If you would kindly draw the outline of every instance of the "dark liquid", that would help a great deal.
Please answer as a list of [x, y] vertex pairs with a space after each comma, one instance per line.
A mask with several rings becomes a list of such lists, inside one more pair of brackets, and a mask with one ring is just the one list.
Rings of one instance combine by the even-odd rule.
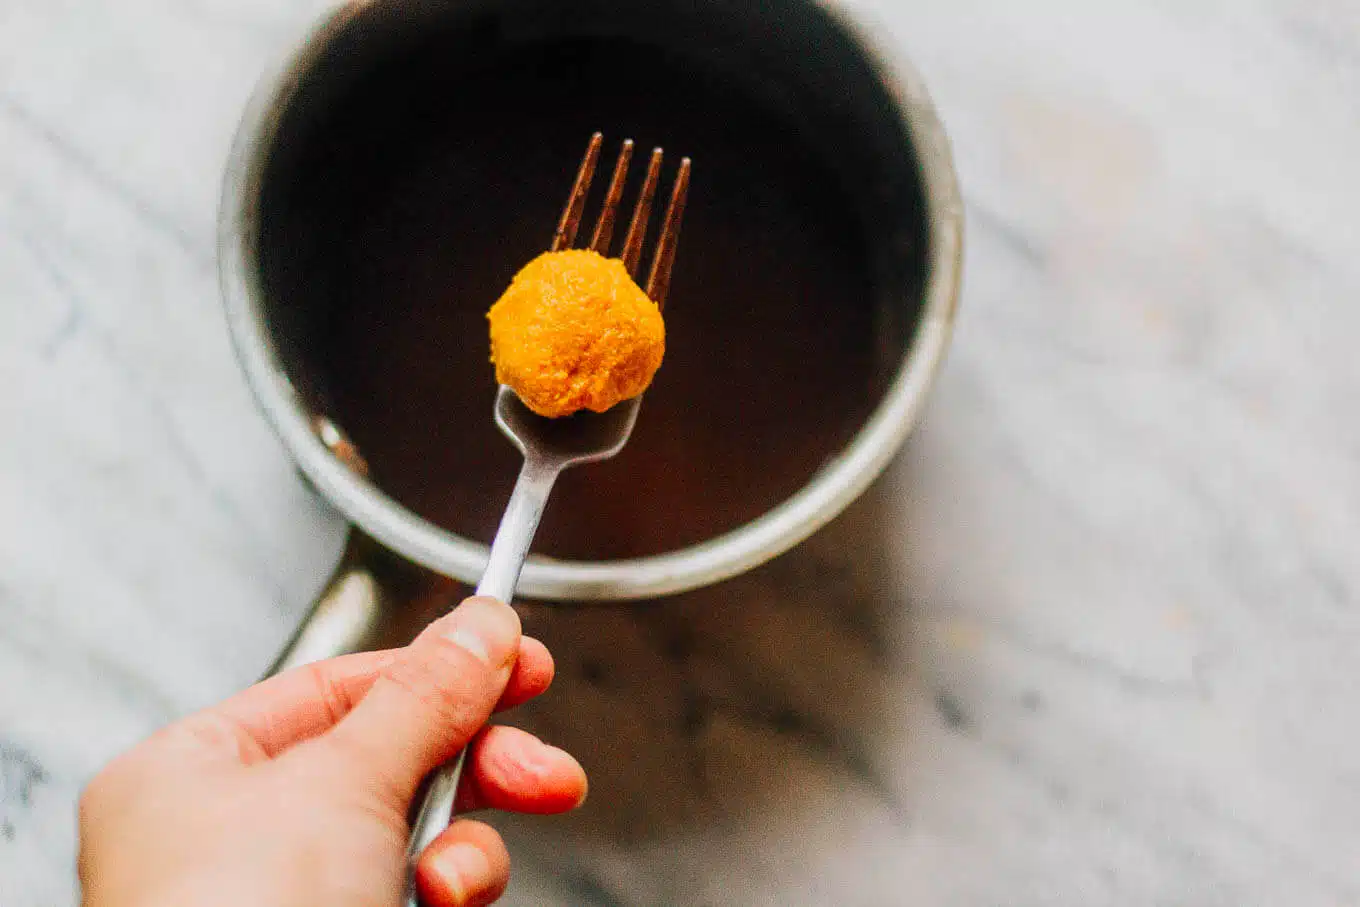
[[[559, 43], [508, 54], [413, 54], [355, 88], [318, 139], [309, 140], [286, 187], [266, 196], [263, 249], [272, 293], [308, 309], [280, 315], [285, 332], [294, 320], [310, 388], [368, 459], [375, 482], [413, 511], [463, 536], [490, 541], [518, 469], [519, 455], [492, 425], [494, 385], [484, 313], [520, 266], [545, 249], [590, 132], [606, 131], [605, 176], [623, 136], [668, 148], [667, 187], [680, 154], [694, 158], [694, 182], [667, 311], [667, 353], [626, 451], [613, 461], [570, 471], [559, 481], [534, 550], [562, 558], [603, 559], [656, 554], [715, 537], [769, 511], [796, 491], [852, 438], [882, 394], [897, 350], [880, 351], [863, 227], [834, 172], [790, 119], [678, 60], [622, 42]], [[626, 204], [632, 204], [645, 155], [638, 155]]]

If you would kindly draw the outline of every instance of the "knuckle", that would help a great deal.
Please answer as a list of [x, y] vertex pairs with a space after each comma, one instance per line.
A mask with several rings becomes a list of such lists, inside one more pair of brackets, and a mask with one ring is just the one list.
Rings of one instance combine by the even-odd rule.
[[166, 740], [173, 742], [178, 738], [184, 740], [192, 750], [202, 753], [227, 755], [245, 766], [268, 758], [268, 754], [261, 742], [243, 725], [231, 717], [212, 710], [207, 710], [173, 725], [165, 731]]
[[339, 683], [317, 662], [306, 666], [307, 675], [317, 694], [317, 698], [325, 710], [331, 726], [336, 724], [350, 712], [354, 705], [345, 687]]

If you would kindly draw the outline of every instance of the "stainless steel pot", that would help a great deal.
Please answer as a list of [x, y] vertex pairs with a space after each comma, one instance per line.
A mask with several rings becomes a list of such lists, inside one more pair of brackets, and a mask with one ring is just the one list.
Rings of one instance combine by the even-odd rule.
[[[864, 25], [834, 6], [793, 0], [756, 5], [738, 0], [701, 4], [646, 0], [374, 0], [341, 5], [306, 36], [279, 69], [263, 80], [245, 115], [230, 157], [220, 215], [220, 278], [230, 327], [242, 366], [262, 409], [308, 480], [357, 527], [350, 549], [314, 612], [275, 668], [372, 644], [386, 609], [422, 588], [404, 563], [469, 583], [477, 581], [488, 556], [485, 543], [451, 533], [403, 506], [367, 477], [298, 373], [278, 325], [280, 304], [261, 276], [261, 183], [300, 88], [325, 65], [335, 70], [328, 92], [337, 97], [364, 74], [366, 48], [391, 54], [431, 33], [433, 23], [467, 22], [469, 28], [484, 28], [498, 16], [513, 20], [508, 26], [548, 34], [561, 29], [626, 36], [639, 42], [692, 50], [739, 67], [759, 58], [768, 90], [848, 112], [848, 133], [831, 137], [832, 146], [863, 146], [881, 168], [899, 168], [917, 182], [921, 274], [897, 294], [913, 319], [886, 390], [857, 435], [792, 496], [753, 521], [696, 545], [645, 558], [595, 562], [529, 559], [518, 588], [526, 598], [557, 601], [644, 599], [699, 587], [739, 574], [791, 548], [838, 514], [885, 468], [915, 422], [948, 345], [959, 286], [962, 248], [962, 207], [946, 136], [917, 73], [901, 58], [876, 45]], [[901, 241], [894, 233], [880, 242]]]

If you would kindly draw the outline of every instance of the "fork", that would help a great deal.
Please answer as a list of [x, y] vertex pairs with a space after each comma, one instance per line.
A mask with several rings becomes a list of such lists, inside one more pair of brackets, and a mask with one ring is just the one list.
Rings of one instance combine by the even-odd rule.
[[[641, 396], [622, 402], [603, 413], [582, 412], [566, 418], [550, 419], [531, 412], [508, 386], [499, 386], [493, 411], [496, 424], [524, 456], [523, 464], [492, 545], [487, 566], [475, 593], [509, 603], [556, 478], [567, 468], [606, 460], [618, 454], [627, 443], [639, 414]], [[419, 811], [415, 815], [407, 851], [405, 907], [420, 907], [414, 874], [420, 855], [450, 822], [467, 753], [466, 748], [430, 777]], [[645, 293], [660, 307], [664, 309], [689, 187], [691, 160], [681, 159], [661, 232], [653, 256]], [[550, 246], [551, 251], [570, 249], [576, 240], [603, 143], [602, 133], [592, 135]], [[628, 273], [636, 279], [661, 170], [664, 152], [657, 147], [652, 154], [620, 254]], [[631, 139], [623, 142], [589, 248], [607, 257], [635, 145]]]

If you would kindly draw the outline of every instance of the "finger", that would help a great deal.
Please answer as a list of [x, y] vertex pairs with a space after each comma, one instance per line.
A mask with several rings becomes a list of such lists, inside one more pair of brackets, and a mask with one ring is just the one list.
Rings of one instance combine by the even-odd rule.
[[555, 664], [552, 654], [543, 643], [533, 637], [521, 637], [518, 656], [505, 690], [496, 706], [497, 711], [505, 710], [519, 705], [544, 693], [550, 686], [555, 674]]
[[457, 806], [459, 812], [488, 808], [525, 813], [552, 814], [570, 811], [583, 803], [587, 793], [587, 777], [581, 765], [567, 752], [547, 744], [528, 732], [508, 726], [490, 727], [475, 739], [469, 754], [469, 769], [460, 788]]
[[382, 669], [395, 657], [396, 650], [342, 656], [294, 669], [253, 686], [215, 706], [201, 710], [157, 732], [146, 743], [148, 750], [181, 761], [188, 757], [206, 757], [237, 764], [248, 765], [267, 760], [292, 743], [323, 732], [362, 697]]
[[272, 758], [298, 742], [320, 735], [344, 718], [366, 694], [382, 670], [391, 664], [401, 651], [396, 649], [346, 655], [300, 666], [256, 684], [209, 710], [234, 722], [257, 742], [264, 757]]
[[[235, 722], [258, 743], [264, 756], [272, 758], [296, 743], [321, 735], [343, 719], [366, 694], [383, 669], [390, 665], [402, 650], [395, 649], [341, 656], [295, 668], [251, 687], [215, 707], [215, 711]], [[542, 694], [549, 686], [556, 670], [548, 648], [536, 639], [521, 637], [518, 657], [497, 710], [509, 709]]]
[[[345, 655], [298, 667], [261, 682], [211, 708], [191, 716], [169, 730], [197, 748], [207, 746], [246, 764], [273, 758], [295, 744], [321, 735], [343, 719], [368, 691], [383, 669], [392, 663], [401, 649]], [[510, 709], [543, 693], [551, 683], [556, 667], [548, 649], [536, 639], [522, 637], [514, 669], [496, 710]]]
[[493, 903], [505, 890], [510, 876], [510, 857], [500, 836], [495, 830], [481, 822], [464, 819], [453, 822], [423, 853], [417, 865], [416, 880], [422, 903], [428, 907], [479, 907]]
[[486, 722], [506, 688], [521, 643], [519, 618], [511, 607], [488, 598], [471, 598], [433, 624], [383, 669], [362, 701], [321, 740], [381, 795], [392, 798], [392, 805], [409, 803], [422, 777], [454, 755]]

